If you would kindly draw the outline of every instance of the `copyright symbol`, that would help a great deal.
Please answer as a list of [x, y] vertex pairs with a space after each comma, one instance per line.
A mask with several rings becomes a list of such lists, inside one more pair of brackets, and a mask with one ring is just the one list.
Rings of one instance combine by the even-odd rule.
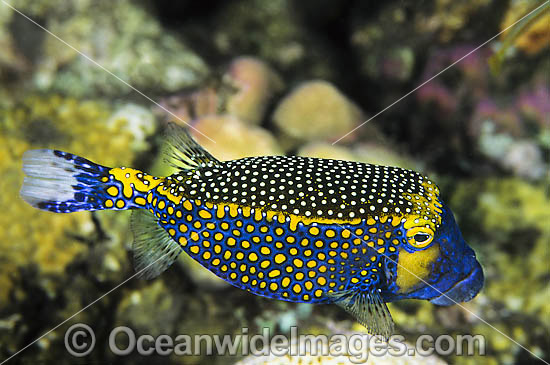
[[76, 357], [83, 357], [87, 355], [94, 349], [96, 341], [95, 335], [91, 327], [85, 324], [81, 323], [76, 323], [69, 328], [65, 333], [64, 342], [66, 349], [70, 354]]

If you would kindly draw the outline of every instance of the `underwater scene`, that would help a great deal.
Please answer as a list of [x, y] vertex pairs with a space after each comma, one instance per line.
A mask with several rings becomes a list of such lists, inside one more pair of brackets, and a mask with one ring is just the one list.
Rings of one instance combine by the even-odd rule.
[[338, 0], [165, 0], [0, 0], [0, 360], [0, 364], [314, 364], [548, 364], [550, 360], [550, 2], [539, 0], [410, 0], [388, 1]]

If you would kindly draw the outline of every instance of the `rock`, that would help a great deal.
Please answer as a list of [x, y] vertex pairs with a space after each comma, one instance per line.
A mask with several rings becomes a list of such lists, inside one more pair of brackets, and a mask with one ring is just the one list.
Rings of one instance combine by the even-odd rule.
[[10, 31], [10, 26], [14, 21], [13, 12], [11, 9], [7, 9], [6, 5], [2, 4], [5, 9], [0, 14], [0, 48], [2, 51], [0, 54], [0, 81], [7, 82], [16, 77], [19, 73], [28, 72], [30, 68], [30, 62], [24, 55], [18, 47], [13, 35]]
[[[548, 31], [548, 25], [550, 21], [550, 13], [544, 12], [544, 6], [537, 17], [525, 28], [521, 31], [519, 35], [513, 35], [512, 30], [507, 31], [500, 36], [504, 43], [509, 37], [513, 37], [512, 39], [514, 46], [526, 53], [532, 55], [537, 53], [548, 46], [550, 39], [550, 35]], [[514, 23], [541, 4], [536, 2], [530, 3], [531, 2], [513, 1], [502, 21], [501, 28], [503, 30], [509, 27]]]
[[[468, 303], [476, 306], [474, 312], [506, 333], [524, 336], [522, 343], [528, 344], [528, 348], [544, 358], [546, 338], [544, 334], [549, 325], [550, 303], [542, 297], [548, 292], [547, 263], [550, 259], [548, 244], [550, 237], [550, 226], [546, 223], [550, 220], [549, 201], [546, 184], [534, 184], [523, 181], [518, 178], [501, 178], [496, 177], [488, 179], [476, 179], [460, 181], [449, 203], [456, 215], [464, 235], [474, 248], [486, 273], [486, 282], [480, 298]], [[482, 334], [495, 349], [495, 356], [501, 363], [511, 358], [517, 346], [501, 335], [480, 322], [469, 333]], [[516, 285], [519, 283], [529, 283], [525, 285]], [[522, 319], [516, 321], [510, 318]]]
[[[196, 130], [190, 131], [195, 139], [205, 148], [217, 158], [221, 160], [229, 160], [252, 156], [273, 155], [281, 154], [282, 152], [273, 136], [266, 130], [256, 126], [251, 126], [244, 123], [235, 117], [227, 115], [215, 115], [201, 118], [192, 125]], [[198, 129], [202, 134], [198, 133]]]
[[389, 166], [394, 166], [419, 171], [423, 171], [424, 167], [422, 163], [406, 156], [396, 151], [396, 149], [390, 147], [386, 144], [368, 143], [364, 143], [357, 146], [354, 150], [358, 160], [361, 162]]
[[515, 175], [531, 180], [539, 180], [545, 176], [549, 178], [547, 165], [543, 160], [542, 152], [536, 144], [530, 141], [519, 141], [510, 147], [502, 157], [502, 166], [509, 170]]
[[457, 32], [463, 29], [472, 18], [482, 18], [493, 11], [499, 10], [498, 3], [494, 3], [489, 0], [468, 0], [459, 2], [455, 2], [443, 0], [436, 3], [432, 6], [427, 6], [424, 11], [420, 11], [418, 15], [414, 17], [414, 32], [420, 34], [430, 33], [437, 35], [437, 41], [441, 43], [448, 43], [453, 40]]
[[[64, 12], [35, 9], [35, 13], [48, 15], [45, 25], [54, 34], [82, 52], [118, 77], [146, 94], [152, 92], [171, 92], [200, 84], [207, 74], [208, 70], [204, 62], [178, 39], [163, 30], [160, 25], [145, 8], [127, 0], [112, 2], [103, 0], [92, 2], [82, 2], [74, 1], [63, 4]], [[49, 36], [44, 38], [43, 50], [33, 78], [36, 88], [45, 91], [55, 91], [77, 97], [102, 95], [115, 96], [133, 93], [131, 89], [118, 79], [62, 43], [54, 37]], [[29, 3], [23, 3], [18, 7], [24, 14], [33, 5]]]
[[479, 150], [482, 154], [513, 174], [532, 180], [539, 180], [544, 177], [547, 169], [543, 160], [541, 148], [544, 144], [544, 120], [542, 116], [544, 108], [537, 97], [524, 93], [517, 102], [517, 106], [500, 107], [497, 103], [491, 100], [485, 100], [479, 103], [469, 125], [469, 131], [473, 139], [477, 143]]
[[[110, 127], [115, 127], [118, 125], [123, 125], [125, 130], [127, 130], [133, 137], [130, 146], [133, 152], [142, 152], [149, 147], [146, 141], [146, 138], [154, 133], [157, 127], [157, 124], [155, 118], [150, 109], [144, 107], [133, 103], [128, 103], [120, 106], [116, 109], [106, 123]], [[111, 139], [112, 142], [117, 140], [117, 136], [113, 136]]]
[[[375, 346], [371, 336], [363, 332], [325, 333], [320, 337], [328, 339], [327, 343], [303, 338], [290, 340], [288, 335], [286, 345], [273, 346], [279, 354], [272, 353], [266, 354], [260, 353], [262, 349], [258, 349], [258, 354], [251, 354], [234, 365], [297, 365], [301, 364], [318, 365], [350, 365], [360, 363], [367, 363], [375, 365], [410, 364], [423, 364], [444, 365], [447, 363], [434, 355], [422, 356], [413, 351], [413, 355], [408, 354], [408, 349], [413, 349], [412, 344], [402, 343], [401, 353], [389, 349], [384, 353], [373, 354], [373, 349], [366, 346]], [[335, 343], [340, 343], [343, 347], [329, 346], [331, 340]]]
[[544, 81], [540, 80], [531, 87], [520, 91], [516, 104], [518, 110], [521, 115], [526, 121], [526, 125], [530, 127], [534, 127], [536, 132], [542, 133], [550, 129], [550, 119], [547, 117], [550, 113], [550, 103], [547, 101], [550, 100], [550, 88]]
[[[385, 2], [313, 0], [284, 0], [214, 1], [206, 7], [189, 0], [174, 2], [86, 0], [10, 0], [6, 1], [218, 142], [193, 132], [195, 138], [221, 160], [282, 153], [360, 161], [430, 171], [428, 175], [440, 184], [443, 199], [452, 209], [466, 241], [474, 248], [486, 275], [485, 287], [475, 299], [460, 306], [438, 307], [427, 301], [404, 300], [389, 304], [398, 332], [412, 342], [422, 334], [482, 334], [487, 340], [487, 356], [447, 356], [444, 360], [462, 365], [478, 362], [515, 363], [530, 362], [530, 355], [482, 321], [476, 314], [542, 358], [547, 358], [550, 304], [548, 300], [549, 212], [547, 154], [550, 147], [547, 35], [541, 25], [548, 20], [548, 6], [513, 38], [514, 29], [463, 59], [459, 59], [538, 4], [523, 1], [451, 0]], [[164, 273], [152, 281], [133, 278], [131, 212], [104, 212], [58, 215], [31, 209], [17, 197], [22, 182], [21, 154], [29, 148], [60, 148], [109, 166], [133, 166], [161, 176], [175, 171], [162, 162], [161, 135], [151, 104], [137, 104], [143, 97], [0, 2], [0, 204], [3, 213], [0, 219], [0, 353], [6, 358], [75, 313], [80, 313], [16, 356], [21, 363], [55, 363], [76, 362], [64, 347], [64, 333], [72, 323], [88, 323], [96, 333], [96, 348], [85, 360], [92, 363], [144, 363], [161, 357], [115, 356], [107, 346], [110, 330], [119, 325], [133, 327], [137, 334], [227, 334], [260, 333], [263, 326], [280, 335], [296, 324], [302, 333], [351, 335], [365, 332], [358, 322], [335, 305], [310, 305], [267, 299], [230, 286], [184, 255]], [[357, 105], [372, 114], [383, 110], [417, 86], [457, 61], [461, 61], [335, 145], [330, 144], [365, 120]], [[163, 356], [163, 363], [235, 363], [235, 356]], [[247, 358], [242, 362], [330, 363], [337, 360], [307, 355], [296, 358]], [[511, 38], [513, 44], [497, 77], [488, 70], [489, 57]], [[368, 363], [439, 361], [435, 359], [369, 357]], [[297, 88], [280, 99], [280, 84]], [[220, 71], [212, 75], [202, 57]], [[279, 71], [282, 82], [271, 74]], [[346, 355], [343, 364], [355, 359]]]
[[[131, 165], [136, 152], [142, 151], [149, 136], [149, 130], [137, 135], [127, 120], [113, 117], [113, 108], [104, 102], [84, 101], [56, 96], [31, 95], [17, 102], [12, 109], [0, 109], [0, 170], [3, 177], [0, 183], [4, 195], [0, 199], [4, 214], [0, 215], [0, 225], [4, 238], [0, 243], [3, 263], [0, 267], [0, 312], [25, 318], [8, 337], [1, 335], [2, 350], [12, 354], [23, 346], [24, 338], [37, 337], [36, 332], [45, 332], [93, 301], [106, 291], [130, 276], [131, 270], [125, 247], [130, 239], [128, 215], [123, 213], [110, 220], [107, 212], [98, 213], [96, 220], [88, 211], [69, 214], [53, 214], [32, 208], [19, 198], [22, 179], [21, 160], [24, 151], [35, 148], [54, 148], [72, 152], [108, 166]], [[43, 346], [31, 354], [53, 361], [63, 346], [63, 335], [56, 331], [44, 339]], [[100, 304], [78, 318], [83, 322], [100, 315], [94, 310], [103, 310]], [[103, 303], [110, 303], [108, 297]]]
[[213, 290], [218, 290], [232, 286], [222, 279], [218, 277], [199, 263], [186, 254], [182, 253], [180, 258], [178, 258], [177, 262], [189, 276], [192, 282], [196, 285], [202, 290], [212, 291]]
[[297, 151], [297, 155], [308, 157], [324, 158], [329, 159], [350, 160], [355, 160], [356, 156], [348, 147], [344, 147], [328, 143], [316, 142], [312, 142], [303, 146]]
[[305, 145], [298, 150], [297, 154], [302, 156], [333, 159], [337, 159], [382, 165], [399, 167], [413, 169], [418, 171], [423, 169], [420, 163], [407, 158], [384, 146], [373, 143], [365, 144], [361, 144], [354, 148], [344, 147], [327, 143], [314, 142]]
[[[323, 42], [307, 34], [295, 9], [301, 5], [290, 0], [274, 0], [267, 3], [262, 0], [252, 0], [244, 2], [228, 2], [216, 13], [211, 22], [213, 26], [212, 35], [210, 39], [217, 51], [227, 58], [234, 56], [236, 47], [243, 54], [252, 54], [267, 62], [283, 72], [298, 75], [310, 75], [310, 77], [328, 77], [337, 73], [330, 67]], [[242, 36], [246, 34], [251, 36]]]
[[244, 122], [251, 124], [258, 124], [262, 121], [267, 105], [274, 93], [280, 91], [283, 85], [282, 79], [265, 63], [258, 59], [251, 57], [239, 57], [230, 64], [229, 68], [224, 77], [224, 80], [237, 89], [236, 93], [228, 98], [226, 107], [227, 113], [236, 117]]
[[309, 141], [316, 140], [336, 140], [349, 132], [363, 120], [362, 114], [358, 107], [354, 104], [334, 86], [328, 82], [320, 80], [314, 80], [303, 83], [297, 87], [279, 103], [273, 115], [273, 120], [279, 129], [290, 136], [295, 138]]
[[[165, 333], [172, 333], [177, 325], [176, 321], [179, 317], [179, 310], [183, 305], [183, 299], [178, 292], [169, 287], [161, 280], [154, 280], [154, 281], [139, 289], [127, 291], [118, 305], [116, 312], [116, 324], [130, 327], [134, 331], [139, 334], [150, 334], [155, 336]], [[142, 313], [147, 313], [146, 317]]]
[[[79, 102], [74, 99], [55, 97], [29, 97], [16, 108], [4, 112], [0, 111], [0, 117], [3, 121], [2, 164], [1, 170], [5, 176], [3, 189], [13, 198], [17, 197], [23, 174], [21, 170], [21, 156], [25, 150], [35, 148], [54, 147], [80, 154], [106, 165], [111, 166], [131, 163], [133, 154], [127, 147], [135, 136], [130, 133], [123, 123], [107, 123], [111, 112], [107, 105], [95, 102]], [[90, 223], [90, 214], [85, 212], [68, 215], [54, 215], [39, 211], [25, 204], [22, 200], [16, 199], [16, 203], [10, 205], [12, 212], [3, 216], [5, 220], [2, 224], [8, 237], [5, 243], [16, 250], [6, 248], [6, 254], [15, 255], [8, 261], [17, 266], [20, 262], [23, 266], [36, 265], [45, 273], [62, 274], [66, 266], [81, 252], [86, 251], [86, 247], [74, 239], [80, 235], [90, 235], [95, 228]], [[6, 283], [2, 287], [2, 296], [9, 294], [11, 280], [1, 274]], [[16, 269], [3, 266], [6, 275]], [[114, 137], [106, 140], [106, 135]], [[28, 229], [29, 224], [34, 228]], [[71, 234], [67, 236], [67, 229]]]
[[282, 79], [273, 70], [268, 64], [257, 58], [242, 56], [233, 60], [224, 73], [220, 80], [215, 80], [200, 88], [185, 91], [160, 99], [160, 103], [162, 107], [169, 110], [178, 116], [180, 120], [159, 107], [155, 110], [159, 115], [163, 115], [167, 121], [190, 121], [213, 115], [230, 115], [248, 124], [257, 125], [263, 122], [265, 118], [265, 112], [274, 95], [280, 91], [283, 85]]
[[225, 102], [225, 90], [221, 91], [217, 88], [210, 86], [206, 86], [201, 88], [185, 91], [159, 99], [159, 103], [162, 107], [155, 107], [155, 114], [167, 122], [183, 123], [182, 120], [188, 122], [210, 115], [215, 115], [221, 112]]

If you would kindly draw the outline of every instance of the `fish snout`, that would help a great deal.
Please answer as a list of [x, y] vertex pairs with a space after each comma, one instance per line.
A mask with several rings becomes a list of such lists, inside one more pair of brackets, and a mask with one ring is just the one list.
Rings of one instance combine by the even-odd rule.
[[475, 256], [472, 256], [474, 262], [471, 266], [472, 268], [463, 278], [458, 281], [449, 289], [429, 301], [437, 305], [447, 306], [462, 302], [467, 302], [474, 298], [482, 288], [484, 284], [484, 277], [483, 270], [480, 264], [476, 259]]

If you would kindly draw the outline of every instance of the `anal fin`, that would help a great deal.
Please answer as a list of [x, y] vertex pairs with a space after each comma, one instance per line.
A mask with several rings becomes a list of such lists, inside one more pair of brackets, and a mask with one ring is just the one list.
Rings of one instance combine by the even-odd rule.
[[382, 299], [379, 291], [377, 289], [367, 292], [356, 289], [346, 290], [346, 291], [330, 293], [326, 294], [331, 298], [332, 302], [338, 305], [354, 316], [358, 322], [365, 326], [369, 333], [373, 335], [381, 335], [387, 341], [394, 331], [394, 324], [390, 313], [385, 302]]
[[133, 249], [134, 257], [134, 267], [138, 275], [147, 279], [151, 279], [159, 275], [167, 269], [176, 259], [182, 251], [182, 247], [174, 241], [164, 229], [158, 224], [158, 220], [152, 214], [145, 210], [137, 209], [132, 212], [131, 220], [131, 224], [134, 235]]

